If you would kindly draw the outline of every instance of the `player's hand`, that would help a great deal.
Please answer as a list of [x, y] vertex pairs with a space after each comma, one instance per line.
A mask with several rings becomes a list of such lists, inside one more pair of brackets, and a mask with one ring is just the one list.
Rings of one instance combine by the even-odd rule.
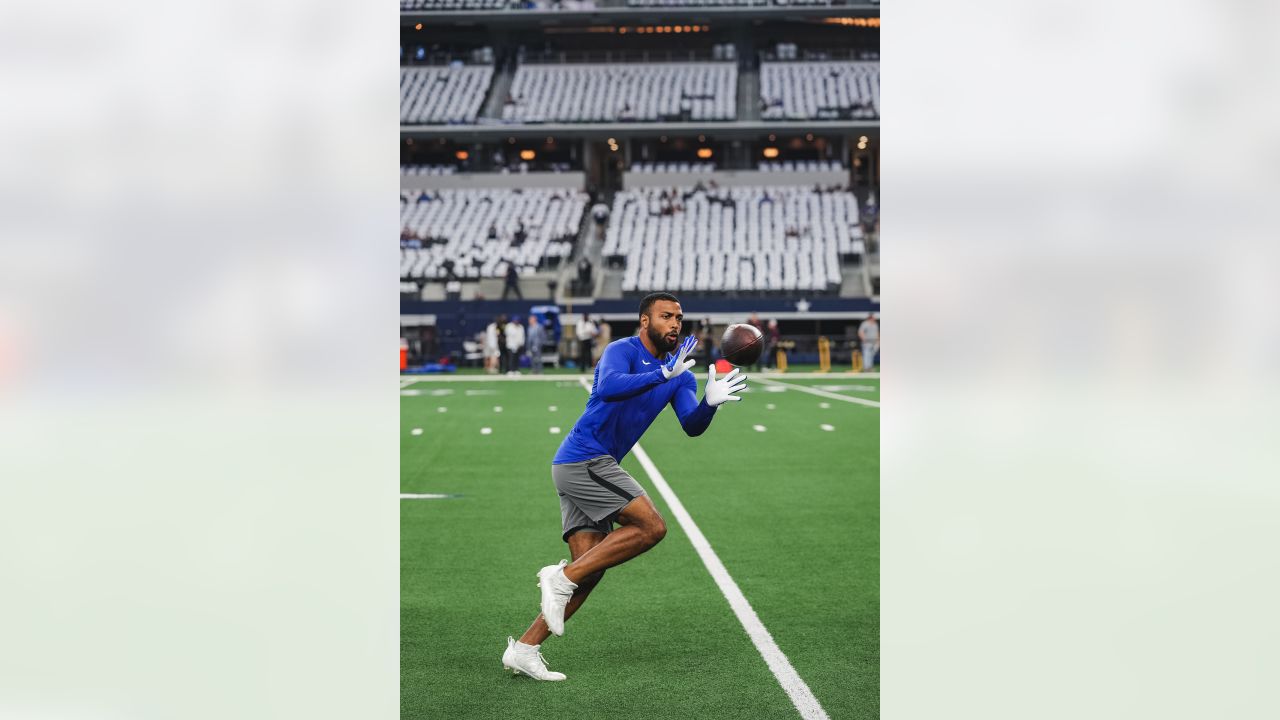
[[665, 380], [669, 380], [688, 370], [696, 363], [691, 359], [686, 361], [686, 357], [690, 354], [698, 342], [695, 336], [689, 335], [681, 344], [671, 360], [663, 364], [661, 370]]
[[747, 377], [745, 374], [739, 375], [739, 369], [735, 367], [721, 379], [717, 380], [714, 364], [708, 368], [708, 380], [705, 387], [704, 398], [709, 406], [716, 407], [728, 401], [740, 401], [742, 397], [732, 394], [744, 388]]

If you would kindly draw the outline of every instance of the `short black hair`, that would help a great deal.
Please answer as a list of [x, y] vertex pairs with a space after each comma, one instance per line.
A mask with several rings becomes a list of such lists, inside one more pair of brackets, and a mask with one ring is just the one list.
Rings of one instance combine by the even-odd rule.
[[657, 301], [662, 300], [666, 301], [679, 302], [678, 298], [671, 293], [663, 292], [655, 292], [644, 297], [641, 302], [639, 308], [639, 315], [644, 316], [648, 314], [653, 304]]

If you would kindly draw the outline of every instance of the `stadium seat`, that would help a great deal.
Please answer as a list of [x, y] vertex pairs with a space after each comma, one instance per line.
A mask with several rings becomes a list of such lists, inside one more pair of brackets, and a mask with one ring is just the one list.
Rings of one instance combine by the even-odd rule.
[[[413, 279], [442, 280], [449, 276], [445, 261], [452, 261], [454, 274], [465, 279], [501, 277], [509, 259], [523, 275], [532, 272], [542, 265], [562, 260], [571, 254], [587, 204], [588, 196], [580, 191], [561, 189], [451, 189], [447, 190], [401, 190], [401, 231], [412, 234], [422, 244], [422, 248], [401, 248], [401, 281]], [[522, 223], [526, 234], [524, 242], [517, 242], [517, 229]], [[490, 228], [496, 229], [496, 238], [490, 239]]]
[[651, 174], [657, 173], [662, 174], [704, 173], [713, 171], [717, 168], [713, 162], [637, 162], [632, 164], [630, 171], [638, 173]]
[[697, 121], [734, 119], [736, 115], [737, 87], [737, 64], [730, 62], [657, 62], [651, 63], [575, 64], [522, 64], [517, 70], [510, 90], [511, 100], [503, 107], [503, 121], [529, 123], [554, 122], [594, 122], [688, 120]]
[[841, 257], [853, 254], [855, 243], [862, 245], [857, 200], [849, 191], [820, 191], [810, 187], [780, 186], [705, 189], [677, 188], [645, 188], [629, 190], [616, 194], [602, 254], [608, 259], [625, 263], [622, 290], [629, 292], [666, 288], [688, 291], [828, 292], [839, 288]]
[[452, 175], [457, 172], [457, 166], [453, 165], [432, 165], [420, 164], [418, 165], [402, 165], [400, 169], [401, 175], [408, 176], [441, 176]]
[[[880, 113], [879, 82], [879, 61], [775, 61], [761, 63], [760, 85], [762, 120], [877, 119]], [[778, 45], [779, 57], [795, 57], [795, 46]]]
[[475, 123], [492, 79], [494, 69], [492, 64], [470, 65], [455, 63], [449, 66], [417, 66], [401, 68], [400, 103], [402, 124], [430, 124]]

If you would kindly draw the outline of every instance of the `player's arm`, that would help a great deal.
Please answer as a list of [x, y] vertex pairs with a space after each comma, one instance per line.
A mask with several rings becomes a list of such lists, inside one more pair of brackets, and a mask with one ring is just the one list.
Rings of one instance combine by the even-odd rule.
[[678, 417], [682, 428], [689, 437], [696, 437], [702, 434], [709, 426], [715, 414], [715, 407], [708, 405], [705, 398], [699, 403], [696, 393], [696, 382], [691, 375], [674, 394], [670, 403]]
[[625, 344], [610, 344], [603, 353], [597, 366], [598, 376], [596, 390], [603, 401], [610, 402], [622, 401], [635, 396], [666, 381], [660, 365], [649, 372], [631, 374], [627, 372], [629, 365]]
[[737, 367], [723, 378], [717, 381], [714, 366], [708, 369], [708, 380], [702, 401], [698, 402], [696, 395], [696, 382], [690, 377], [674, 395], [671, 403], [680, 420], [682, 428], [690, 437], [700, 436], [709, 426], [718, 406], [728, 401], [740, 401], [741, 397], [734, 394], [745, 387], [746, 375], [739, 375]]
[[694, 364], [693, 360], [685, 361], [685, 356], [691, 352], [697, 342], [691, 338], [687, 338], [675, 356], [665, 363], [660, 363], [654, 370], [640, 373], [627, 373], [629, 366], [625, 345], [609, 345], [597, 366], [599, 372], [596, 389], [601, 399], [607, 402], [621, 401], [637, 395], [657, 385], [682, 375]]

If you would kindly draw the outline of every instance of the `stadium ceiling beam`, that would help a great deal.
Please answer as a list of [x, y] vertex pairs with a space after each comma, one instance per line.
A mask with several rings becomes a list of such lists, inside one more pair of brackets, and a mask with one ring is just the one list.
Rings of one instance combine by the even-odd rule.
[[599, 7], [589, 10], [567, 10], [547, 11], [525, 10], [469, 11], [401, 11], [401, 26], [411, 26], [418, 23], [441, 25], [460, 25], [465, 24], [547, 26], [608, 24], [618, 22], [653, 22], [675, 18], [705, 21], [800, 20], [828, 17], [880, 17], [879, 5], [866, 3], [838, 6], [789, 7], [779, 6], [753, 7], [673, 7], [659, 8]]
[[401, 137], [417, 139], [445, 139], [460, 142], [492, 142], [509, 138], [558, 137], [568, 139], [590, 139], [650, 137], [661, 135], [680, 137], [703, 134], [714, 136], [715, 140], [754, 138], [772, 133], [782, 135], [802, 135], [808, 133], [823, 135], [843, 135], [864, 134], [877, 139], [880, 125], [879, 121], [837, 121], [792, 122], [766, 121], [681, 123], [579, 123], [545, 124], [443, 125], [401, 125]]

